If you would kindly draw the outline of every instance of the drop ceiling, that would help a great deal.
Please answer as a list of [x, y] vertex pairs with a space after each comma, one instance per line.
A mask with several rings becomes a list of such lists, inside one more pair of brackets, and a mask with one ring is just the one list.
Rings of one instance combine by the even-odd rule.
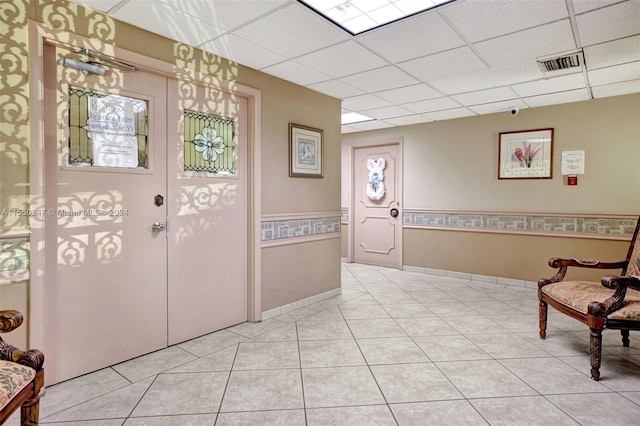
[[[371, 117], [371, 121], [342, 125], [342, 132], [346, 133], [510, 111], [514, 106], [523, 109], [640, 92], [640, 0], [459, 0], [355, 36], [341, 29], [296, 0], [76, 0], [75, 2], [105, 13], [116, 19], [221, 56], [230, 60], [340, 99], [343, 113], [355, 112]], [[538, 65], [538, 60], [582, 51], [584, 59], [580, 67], [545, 73]]]

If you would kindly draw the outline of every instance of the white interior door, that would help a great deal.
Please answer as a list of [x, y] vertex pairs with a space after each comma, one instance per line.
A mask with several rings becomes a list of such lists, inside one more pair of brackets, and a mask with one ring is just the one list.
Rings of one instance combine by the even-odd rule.
[[47, 383], [56, 383], [247, 320], [248, 242], [248, 168], [247, 99], [206, 86], [176, 81], [150, 72], [109, 69], [104, 76], [85, 74], [75, 69], [56, 65], [58, 59], [74, 53], [54, 46], [45, 46], [45, 207], [50, 214], [45, 215], [44, 348], [47, 355]]
[[353, 162], [352, 166], [354, 187], [352, 188], [353, 200], [352, 204], [354, 217], [352, 221], [353, 227], [353, 261], [359, 263], [401, 268], [401, 246], [402, 216], [400, 207], [399, 172], [400, 163], [399, 158], [399, 144], [381, 146], [354, 148], [352, 152]]
[[85, 75], [75, 69], [54, 65], [57, 58], [72, 55], [70, 51], [47, 46], [45, 61], [45, 173], [46, 177], [45, 202], [46, 209], [45, 253], [46, 263], [44, 328], [48, 383], [54, 383], [165, 347], [167, 343], [167, 242], [163, 233], [151, 230], [154, 222], [164, 223], [167, 207], [154, 205], [154, 195], [166, 193], [166, 78], [141, 71], [131, 72], [110, 69], [105, 76]]
[[168, 154], [169, 254], [169, 298], [169, 343], [174, 344], [224, 328], [247, 320], [248, 238], [247, 171], [247, 99], [220, 90], [220, 88], [169, 80], [169, 105], [176, 105], [167, 129], [170, 139]]

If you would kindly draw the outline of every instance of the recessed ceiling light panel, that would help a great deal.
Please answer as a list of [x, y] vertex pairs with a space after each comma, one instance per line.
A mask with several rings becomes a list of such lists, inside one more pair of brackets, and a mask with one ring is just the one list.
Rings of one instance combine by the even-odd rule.
[[341, 124], [343, 125], [347, 124], [351, 124], [359, 122], [370, 121], [374, 120], [374, 118], [361, 114], [354, 112], [349, 112], [351, 113], [346, 113], [342, 114], [341, 119]]
[[297, 0], [302, 4], [313, 10], [351, 34], [356, 35], [391, 23], [456, 0]]

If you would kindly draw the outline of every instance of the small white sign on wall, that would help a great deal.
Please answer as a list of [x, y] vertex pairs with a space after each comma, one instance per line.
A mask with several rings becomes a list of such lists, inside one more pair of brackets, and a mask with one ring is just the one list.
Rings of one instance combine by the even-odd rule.
[[561, 175], [573, 175], [584, 174], [585, 166], [585, 150], [573, 150], [569, 151], [562, 151], [562, 168]]
[[93, 133], [91, 137], [93, 144], [94, 162], [94, 166], [134, 168], [138, 167], [138, 145], [136, 136], [99, 133]]

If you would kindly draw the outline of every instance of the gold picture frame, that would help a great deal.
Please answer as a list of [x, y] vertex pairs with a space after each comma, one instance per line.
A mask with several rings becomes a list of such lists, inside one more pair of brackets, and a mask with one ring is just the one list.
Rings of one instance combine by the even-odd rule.
[[289, 174], [290, 177], [300, 177], [323, 178], [323, 130], [289, 122], [289, 161], [290, 165]]

